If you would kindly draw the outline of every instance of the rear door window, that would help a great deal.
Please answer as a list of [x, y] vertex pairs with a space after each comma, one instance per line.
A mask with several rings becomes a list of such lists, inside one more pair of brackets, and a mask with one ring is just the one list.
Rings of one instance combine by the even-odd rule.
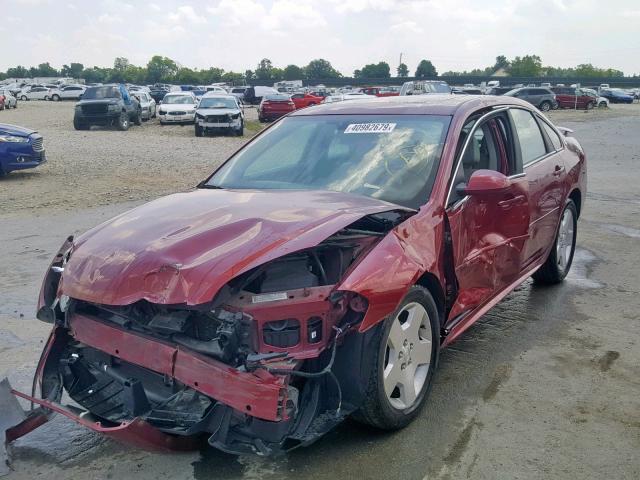
[[519, 142], [522, 157], [522, 161], [524, 166], [547, 154], [543, 137], [538, 124], [531, 113], [525, 110], [513, 108], [510, 112], [516, 131]]

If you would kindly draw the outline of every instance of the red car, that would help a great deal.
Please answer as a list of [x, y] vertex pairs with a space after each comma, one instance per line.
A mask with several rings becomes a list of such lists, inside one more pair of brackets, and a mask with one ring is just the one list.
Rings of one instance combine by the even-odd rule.
[[260, 122], [272, 121], [281, 117], [295, 110], [296, 107], [290, 96], [286, 94], [270, 94], [264, 96], [258, 107], [258, 117]]
[[291, 100], [294, 102], [296, 109], [299, 109], [319, 104], [323, 102], [324, 97], [317, 96], [307, 93], [299, 93], [291, 95]]
[[556, 99], [559, 108], [569, 108], [592, 109], [597, 105], [597, 99], [593, 95], [589, 95], [578, 88], [572, 87], [552, 87], [549, 89], [556, 94]]
[[400, 87], [365, 87], [360, 90], [367, 95], [374, 95], [380, 97], [399, 96], [400, 91]]
[[[509, 97], [441, 96], [428, 95], [328, 104], [295, 112], [253, 138], [192, 192], [175, 194], [150, 202], [63, 243], [45, 277], [39, 300], [38, 318], [54, 325], [37, 368], [35, 383], [40, 395], [15, 394], [41, 406], [6, 434], [11, 440], [42, 424], [55, 410], [94, 430], [148, 447], [179, 448], [206, 434], [209, 444], [228, 452], [269, 454], [311, 443], [348, 416], [382, 429], [400, 429], [417, 417], [426, 401], [441, 349], [448, 346], [488, 310], [529, 277], [547, 285], [562, 282], [571, 267], [579, 218], [586, 196], [586, 160], [580, 144], [564, 130], [557, 128], [529, 103]], [[72, 410], [60, 404], [63, 391], [79, 405]]]

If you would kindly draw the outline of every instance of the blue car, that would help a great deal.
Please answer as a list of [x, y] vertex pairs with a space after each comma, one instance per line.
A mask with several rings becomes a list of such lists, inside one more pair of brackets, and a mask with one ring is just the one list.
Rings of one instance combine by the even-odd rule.
[[33, 130], [26, 128], [8, 124], [0, 124], [0, 177], [12, 171], [33, 168], [37, 167], [46, 161], [42, 135]]
[[634, 97], [618, 89], [602, 89], [600, 93], [601, 96], [606, 98], [612, 103], [626, 103], [630, 104], [634, 102]]

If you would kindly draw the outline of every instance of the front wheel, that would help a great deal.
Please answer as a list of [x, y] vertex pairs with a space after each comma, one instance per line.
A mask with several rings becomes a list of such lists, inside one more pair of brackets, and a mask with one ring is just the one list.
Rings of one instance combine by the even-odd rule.
[[431, 385], [439, 354], [439, 333], [440, 325], [437, 307], [430, 292], [421, 286], [413, 286], [402, 301], [398, 309], [379, 326], [376, 338], [365, 353], [366, 361], [372, 365], [366, 387], [365, 400], [359, 411], [354, 415], [354, 419], [381, 429], [392, 430], [402, 428], [410, 423], [419, 413], [426, 400]]
[[204, 128], [197, 124], [195, 126], [195, 136], [198, 137], [203, 137], [204, 135]]
[[29, 100], [28, 99], [25, 95], [22, 95], [20, 98], [20, 100], [25, 101]]
[[603, 101], [602, 101], [598, 104], [599, 108], [605, 108], [607, 107], [607, 103]]
[[243, 120], [241, 120], [240, 125], [235, 131], [235, 134], [238, 136], [243, 136], [244, 134], [244, 124]]
[[548, 112], [551, 108], [552, 106], [550, 102], [546, 101], [545, 101], [540, 104], [540, 110], [546, 112]]
[[138, 110], [136, 115], [134, 119], [134, 123], [139, 126], [142, 125], [142, 114], [140, 110]]
[[587, 111], [588, 110], [592, 110], [594, 107], [594, 102], [588, 102], [586, 106]]
[[126, 112], [122, 112], [119, 118], [118, 117], [118, 122], [117, 126], [119, 130], [124, 131], [128, 130], [129, 126], [129, 120], [128, 115]]
[[544, 284], [555, 284], [563, 281], [570, 269], [574, 255], [577, 232], [577, 210], [573, 200], [568, 200], [562, 214], [553, 246], [545, 263], [532, 276], [537, 283]]
[[60, 100], [60, 96], [56, 94], [54, 94], [51, 98], [51, 100], [56, 101], [56, 102]]

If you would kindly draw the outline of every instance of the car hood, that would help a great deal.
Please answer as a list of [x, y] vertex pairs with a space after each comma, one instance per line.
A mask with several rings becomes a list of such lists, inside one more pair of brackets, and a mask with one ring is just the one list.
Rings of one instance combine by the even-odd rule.
[[163, 103], [160, 105], [160, 109], [167, 112], [174, 111], [193, 111], [195, 107], [195, 104], [167, 104]]
[[196, 110], [198, 114], [206, 116], [209, 115], [227, 115], [225, 114], [234, 115], [240, 113], [240, 109], [220, 108], [199, 108]]
[[35, 130], [24, 127], [8, 124], [0, 124], [0, 134], [5, 135], [9, 135], [26, 137], [36, 132]]
[[368, 214], [405, 208], [379, 200], [343, 193], [323, 191], [244, 190], [200, 189], [195, 191], [167, 196], [136, 208], [98, 226], [76, 239], [62, 277], [60, 292], [70, 297], [100, 304], [125, 305], [144, 299], [152, 303], [197, 305], [209, 302], [230, 279], [259, 265], [294, 251], [314, 246], [341, 229]]

